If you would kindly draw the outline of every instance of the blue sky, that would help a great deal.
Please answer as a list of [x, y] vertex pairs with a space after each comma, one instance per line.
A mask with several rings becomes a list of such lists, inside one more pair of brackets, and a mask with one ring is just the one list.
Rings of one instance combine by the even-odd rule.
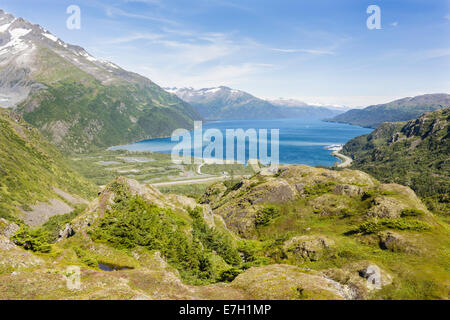
[[[65, 41], [82, 46], [95, 56], [110, 60], [126, 69], [145, 75], [162, 86], [191, 86], [197, 88], [224, 85], [243, 90], [264, 98], [296, 98], [312, 103], [348, 105], [353, 107], [385, 102], [395, 98], [426, 93], [450, 92], [450, 1], [444, 0], [202, 0], [2, 0], [0, 7], [6, 11], [43, 26]], [[382, 30], [370, 30], [366, 27], [367, 7], [374, 4], [381, 8]], [[66, 29], [66, 7], [74, 4], [81, 8], [81, 30]]]

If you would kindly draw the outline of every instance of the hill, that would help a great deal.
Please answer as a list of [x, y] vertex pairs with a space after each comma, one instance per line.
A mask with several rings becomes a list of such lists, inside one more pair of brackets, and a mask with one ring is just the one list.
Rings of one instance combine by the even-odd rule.
[[95, 58], [80, 47], [68, 44], [38, 25], [34, 25], [25, 20], [0, 11], [0, 106], [13, 108], [24, 117], [26, 121], [39, 129], [48, 140], [63, 150], [69, 152], [82, 152], [98, 148], [127, 143], [148, 138], [167, 136], [176, 128], [192, 128], [193, 120], [201, 118], [192, 107], [175, 96], [167, 92], [148, 79], [134, 73], [129, 72], [110, 62]]
[[[10, 223], [0, 231], [0, 251], [2, 258], [0, 269], [0, 299], [59, 299], [237, 299], [448, 299], [448, 229], [441, 225], [409, 188], [394, 184], [383, 184], [363, 172], [352, 170], [335, 171], [304, 166], [285, 166], [275, 175], [256, 175], [248, 179], [215, 184], [208, 189], [199, 204], [186, 197], [160, 194], [154, 187], [141, 185], [136, 181], [120, 177], [110, 183], [86, 210], [68, 223], [57, 242], [43, 235], [54, 230], [54, 224], [46, 224], [40, 230], [30, 231], [24, 228], [8, 239], [3, 231], [19, 228]], [[68, 266], [80, 266], [83, 281], [80, 290], [69, 290], [64, 284]]]
[[358, 137], [348, 142], [344, 147], [343, 152], [354, 159], [353, 167], [365, 171], [386, 182], [394, 182], [409, 186], [421, 196], [427, 196], [448, 193], [450, 189], [450, 145], [449, 141], [450, 135], [449, 131], [450, 107], [437, 111], [426, 113], [417, 119], [407, 122], [384, 123], [369, 135]]
[[395, 122], [412, 120], [424, 113], [441, 109], [450, 106], [450, 94], [428, 94], [419, 96], [406, 98], [398, 100], [385, 104], [376, 105], [361, 109], [353, 109], [328, 120], [331, 122], [338, 122], [367, 127], [376, 128], [384, 122]]
[[194, 106], [204, 119], [211, 120], [238, 119], [270, 119], [293, 118], [326, 118], [343, 112], [341, 110], [331, 109], [323, 107], [311, 106], [297, 101], [293, 105], [291, 100], [281, 100], [271, 101], [260, 99], [246, 92], [222, 86], [221, 87], [207, 88], [197, 90], [192, 88], [166, 88], [166, 90], [175, 94], [182, 99]]
[[65, 159], [54, 146], [45, 140], [39, 132], [24, 121], [21, 116], [9, 110], [0, 109], [0, 218], [15, 218], [22, 219], [32, 224], [38, 224], [54, 214], [69, 213], [78, 205], [85, 203], [95, 195], [97, 188], [78, 174], [67, 164]]

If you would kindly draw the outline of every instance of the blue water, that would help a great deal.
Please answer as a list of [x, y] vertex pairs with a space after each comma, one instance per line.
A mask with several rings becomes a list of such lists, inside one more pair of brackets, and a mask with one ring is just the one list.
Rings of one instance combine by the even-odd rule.
[[[269, 133], [271, 129], [279, 129], [280, 134], [279, 139], [279, 162], [282, 164], [304, 164], [314, 166], [331, 166], [338, 160], [324, 147], [334, 144], [344, 144], [354, 137], [370, 133], [372, 129], [365, 128], [344, 124], [326, 122], [314, 119], [281, 119], [277, 120], [236, 120], [211, 122], [203, 124], [203, 131], [210, 129], [219, 129], [225, 137], [225, 129], [241, 129], [245, 130], [250, 129], [268, 129]], [[171, 153], [173, 147], [178, 142], [171, 142], [171, 138], [161, 138], [142, 141], [129, 145], [113, 147], [110, 149], [115, 150], [122, 149], [132, 151], [146, 151], [166, 153]], [[270, 153], [270, 143], [269, 145], [269, 155]], [[268, 140], [270, 141], [270, 134]]]

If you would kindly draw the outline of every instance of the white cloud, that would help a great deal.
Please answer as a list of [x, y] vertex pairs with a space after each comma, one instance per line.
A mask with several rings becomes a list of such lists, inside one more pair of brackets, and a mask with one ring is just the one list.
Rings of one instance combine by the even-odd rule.
[[398, 22], [396, 21], [392, 23], [391, 22], [391, 26], [396, 27], [398, 26]]
[[330, 55], [334, 54], [334, 52], [329, 50], [325, 50], [309, 49], [289, 49], [273, 48], [269, 48], [272, 50], [277, 52], [288, 53], [303, 53], [315, 55]]
[[166, 24], [174, 25], [178, 25], [178, 23], [177, 22], [163, 17], [151, 15], [149, 14], [139, 14], [131, 13], [121, 9], [114, 7], [108, 6], [105, 8], [105, 12], [107, 16], [112, 18], [116, 16], [118, 16], [137, 19], [150, 20]]

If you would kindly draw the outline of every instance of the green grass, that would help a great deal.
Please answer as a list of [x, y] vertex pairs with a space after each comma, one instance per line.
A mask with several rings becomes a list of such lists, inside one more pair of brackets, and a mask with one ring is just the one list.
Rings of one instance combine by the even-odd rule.
[[30, 206], [40, 201], [45, 201], [50, 198], [59, 198], [52, 188], [56, 187], [72, 194], [81, 196], [86, 199], [92, 199], [96, 192], [96, 187], [73, 169], [57, 149], [45, 140], [39, 132], [20, 119], [16, 123], [16, 116], [10, 111], [1, 109], [0, 114], [0, 212], [0, 217], [10, 218], [17, 217], [18, 211], [17, 207], [21, 207], [25, 210], [29, 210]]

